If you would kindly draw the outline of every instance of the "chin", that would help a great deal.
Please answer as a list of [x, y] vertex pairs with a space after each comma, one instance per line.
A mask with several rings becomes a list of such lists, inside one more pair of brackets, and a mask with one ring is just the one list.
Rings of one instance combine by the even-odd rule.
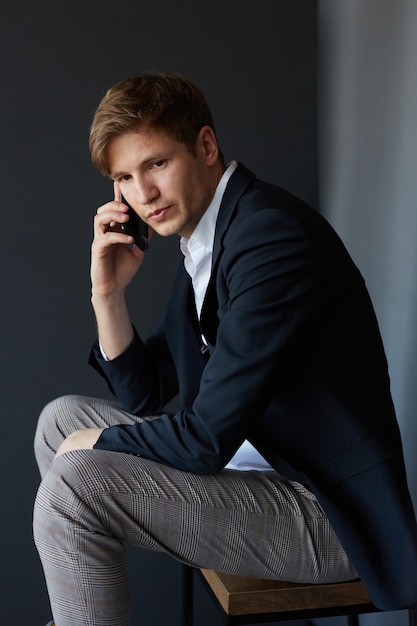
[[180, 232], [181, 228], [179, 225], [177, 228], [175, 224], [170, 224], [166, 223], [168, 224], [160, 224], [153, 226], [152, 227], [155, 232], [162, 237], [169, 237], [175, 235], [179, 235], [179, 230]]

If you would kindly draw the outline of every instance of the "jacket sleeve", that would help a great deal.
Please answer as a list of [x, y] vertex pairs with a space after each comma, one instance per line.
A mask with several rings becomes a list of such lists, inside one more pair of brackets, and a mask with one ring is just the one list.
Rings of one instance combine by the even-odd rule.
[[[192, 406], [187, 406], [173, 415], [163, 414], [160, 419], [131, 426], [114, 426], [104, 431], [94, 448], [108, 449], [140, 455], [186, 471], [211, 474], [221, 470], [250, 432], [254, 420], [259, 420], [272, 395], [279, 393], [322, 317], [325, 298], [319, 264], [309, 236], [294, 218], [278, 210], [268, 208], [248, 213], [245, 218], [235, 222], [226, 234], [223, 251], [216, 271], [219, 325], [209, 360], [203, 372], [199, 392]], [[202, 320], [204, 333], [204, 309]]]
[[127, 350], [114, 360], [106, 361], [103, 357], [98, 342], [94, 344], [90, 354], [89, 361], [90, 365], [104, 377], [110, 390], [117, 398], [126, 411], [139, 416], [156, 415], [162, 412], [165, 404], [177, 394], [178, 386], [176, 372], [169, 349], [165, 340], [163, 322], [160, 322], [145, 344], [134, 329], [134, 340]]

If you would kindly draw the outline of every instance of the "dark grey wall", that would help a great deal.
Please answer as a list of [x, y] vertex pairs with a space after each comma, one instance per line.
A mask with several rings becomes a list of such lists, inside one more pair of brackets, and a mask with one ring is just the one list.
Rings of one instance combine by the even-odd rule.
[[[32, 542], [31, 517], [38, 476], [31, 447], [38, 413], [46, 402], [63, 393], [107, 395], [104, 385], [85, 363], [95, 328], [89, 300], [89, 250], [92, 234], [92, 217], [97, 206], [111, 197], [111, 186], [90, 165], [87, 144], [88, 126], [99, 99], [109, 85], [133, 72], [152, 68], [176, 70], [189, 76], [203, 88], [213, 108], [225, 157], [241, 159], [258, 174], [288, 188], [313, 204], [317, 201], [316, 160], [316, 2], [309, 0], [212, 1], [165, 0], [155, 3], [126, 0], [20, 0], [2, 5], [0, 25], [1, 222], [0, 243], [2, 265], [1, 348], [1, 399], [0, 484], [2, 499], [0, 522], [2, 582], [0, 589], [0, 623], [44, 624], [50, 616], [42, 572]], [[136, 612], [148, 626], [161, 623], [178, 624], [178, 566], [166, 558], [137, 551], [131, 556]], [[131, 300], [138, 327], [146, 333], [164, 302], [178, 253], [176, 240], [155, 240]], [[162, 565], [167, 573], [160, 575]]]

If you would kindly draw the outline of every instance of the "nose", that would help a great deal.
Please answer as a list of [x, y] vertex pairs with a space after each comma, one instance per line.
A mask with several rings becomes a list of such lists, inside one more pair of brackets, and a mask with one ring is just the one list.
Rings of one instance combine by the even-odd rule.
[[146, 205], [152, 203], [159, 195], [159, 191], [153, 181], [148, 179], [145, 176], [140, 178], [136, 178], [135, 183], [135, 193], [137, 202], [142, 205]]

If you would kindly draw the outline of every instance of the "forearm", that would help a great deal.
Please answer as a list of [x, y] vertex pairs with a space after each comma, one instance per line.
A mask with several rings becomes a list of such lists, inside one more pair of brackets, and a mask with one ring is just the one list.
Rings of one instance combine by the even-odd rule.
[[125, 351], [133, 341], [134, 333], [125, 297], [124, 290], [104, 296], [93, 291], [91, 299], [96, 318], [99, 340], [100, 344], [108, 359], [111, 360], [117, 357]]
[[[91, 249], [91, 267], [92, 303], [96, 317], [100, 343], [107, 356], [110, 360], [114, 359], [124, 352], [132, 341], [134, 335], [125, 299], [125, 291], [137, 272], [143, 260], [143, 252], [135, 246], [131, 246], [131, 238], [121, 231], [121, 225], [128, 219], [126, 206], [116, 200], [105, 204], [97, 210], [94, 222], [94, 238]], [[119, 191], [115, 186], [115, 198], [121, 197]]]

